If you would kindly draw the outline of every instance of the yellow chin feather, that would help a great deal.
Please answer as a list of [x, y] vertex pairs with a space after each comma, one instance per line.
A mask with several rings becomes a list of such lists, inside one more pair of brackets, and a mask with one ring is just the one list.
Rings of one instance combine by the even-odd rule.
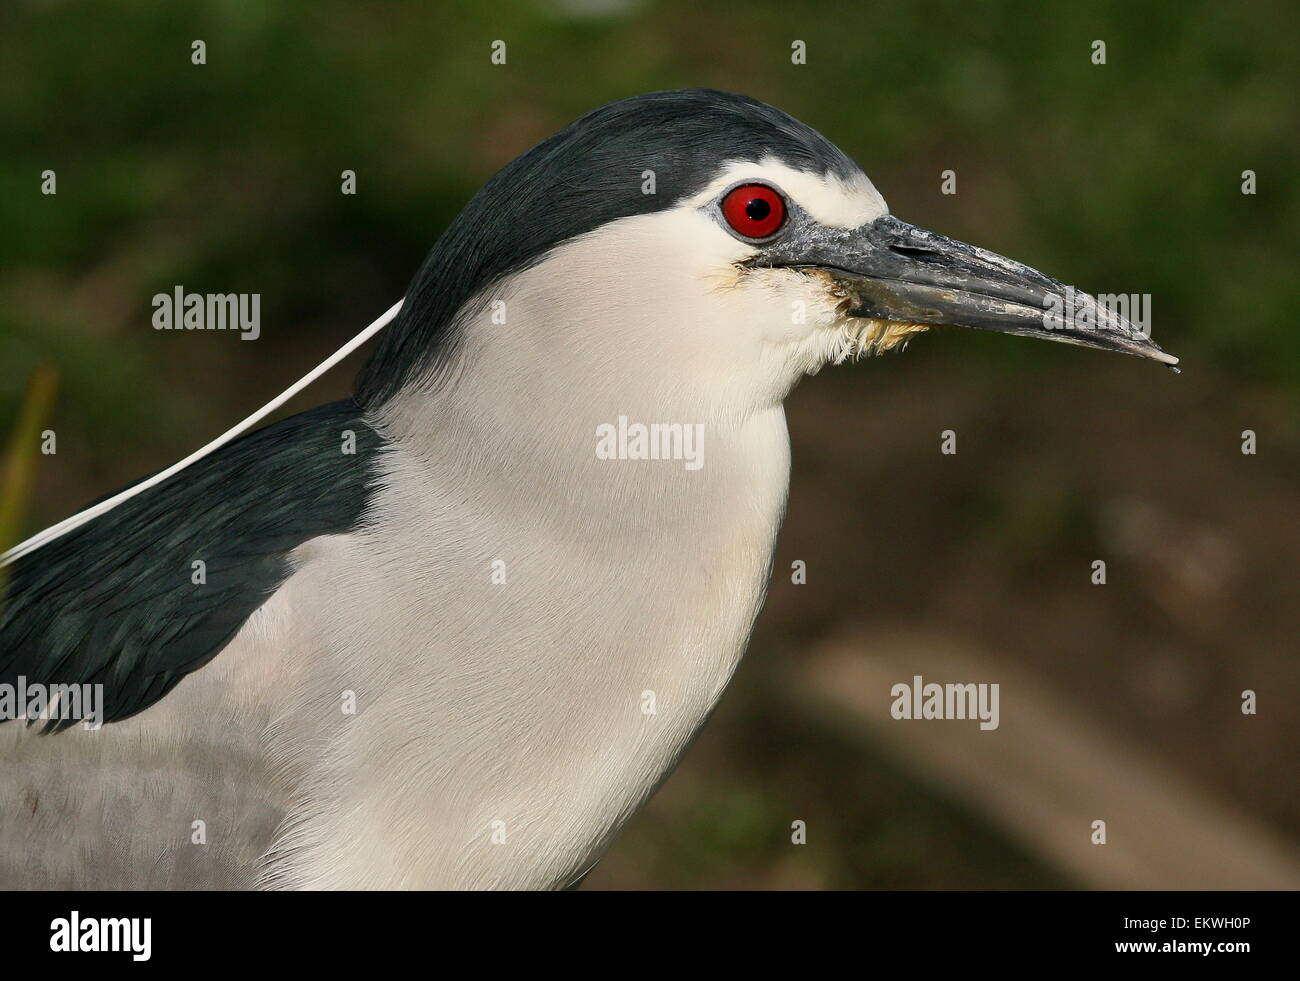
[[877, 355], [896, 349], [901, 350], [912, 335], [928, 330], [930, 325], [917, 323], [847, 316], [847, 311], [853, 304], [847, 292], [830, 272], [823, 270], [805, 270], [806, 274], [819, 281], [835, 300], [840, 317], [835, 327], [839, 335], [834, 346], [831, 359], [836, 365], [847, 360]]
[[928, 330], [930, 325], [876, 319], [845, 317], [838, 327], [841, 335], [832, 360], [837, 364], [846, 360], [881, 354], [896, 349], [902, 350], [912, 335]]

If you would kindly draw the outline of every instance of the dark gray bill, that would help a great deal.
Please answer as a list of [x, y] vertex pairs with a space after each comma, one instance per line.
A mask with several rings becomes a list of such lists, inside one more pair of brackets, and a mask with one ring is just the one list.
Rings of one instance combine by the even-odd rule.
[[1025, 265], [986, 250], [921, 229], [887, 215], [858, 229], [846, 230], [817, 227], [796, 230], [766, 248], [752, 262], [756, 265], [823, 270], [846, 295], [851, 316], [909, 323], [970, 327], [1045, 339], [1134, 355], [1173, 366], [1179, 363], [1125, 317], [1084, 294]]

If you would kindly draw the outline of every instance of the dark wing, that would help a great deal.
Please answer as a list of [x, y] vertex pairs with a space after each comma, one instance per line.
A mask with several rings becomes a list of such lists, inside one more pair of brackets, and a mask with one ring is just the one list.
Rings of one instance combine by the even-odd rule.
[[[104, 684], [104, 722], [126, 718], [161, 699], [187, 674], [203, 666], [227, 645], [250, 615], [272, 595], [289, 575], [288, 552], [315, 536], [346, 532], [358, 525], [375, 484], [374, 461], [383, 440], [362, 417], [360, 408], [351, 399], [315, 408], [239, 438], [164, 482], [16, 561], [9, 569], [8, 593], [0, 609], [0, 684], [26, 684]], [[206, 584], [193, 583], [195, 561], [205, 563]], [[348, 453], [347, 432], [354, 434], [355, 452]], [[61, 720], [49, 727], [63, 729], [77, 720]]]

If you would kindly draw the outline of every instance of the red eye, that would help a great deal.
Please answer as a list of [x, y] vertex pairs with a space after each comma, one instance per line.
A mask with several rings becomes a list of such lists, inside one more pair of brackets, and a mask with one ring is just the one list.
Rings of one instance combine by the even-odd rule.
[[721, 202], [722, 212], [729, 225], [738, 233], [749, 238], [765, 238], [776, 232], [783, 224], [786, 214], [785, 202], [779, 194], [769, 186], [758, 184], [748, 184], [737, 187], [728, 193]]

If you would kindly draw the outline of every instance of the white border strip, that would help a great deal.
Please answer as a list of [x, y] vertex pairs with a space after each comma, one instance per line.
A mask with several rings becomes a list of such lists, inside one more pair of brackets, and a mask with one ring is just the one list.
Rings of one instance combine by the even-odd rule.
[[0, 568], [7, 565], [114, 508], [125, 501], [157, 485], [246, 432], [375, 335], [395, 317], [403, 305], [403, 300], [398, 302], [319, 365], [265, 405], [217, 438], [170, 467], [127, 489], [45, 529], [0, 555]]

